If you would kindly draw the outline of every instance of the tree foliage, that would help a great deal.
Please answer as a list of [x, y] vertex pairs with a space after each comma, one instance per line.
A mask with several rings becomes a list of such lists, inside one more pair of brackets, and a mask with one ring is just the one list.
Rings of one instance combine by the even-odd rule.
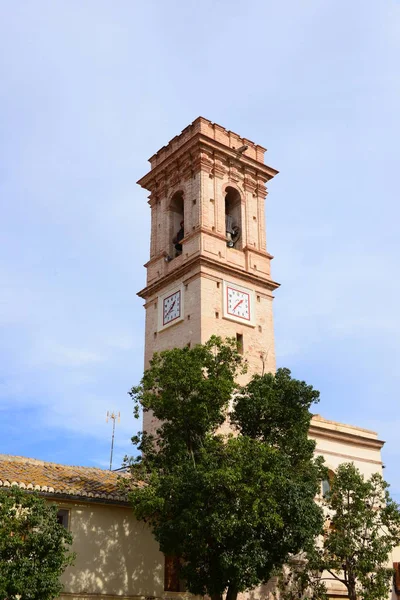
[[0, 598], [7, 600], [51, 600], [59, 595], [62, 588], [59, 579], [68, 564], [72, 562], [73, 556], [69, 551], [68, 547], [72, 542], [71, 534], [57, 522], [57, 508], [35, 494], [25, 492], [15, 486], [7, 490], [0, 490]]
[[[321, 475], [321, 461], [313, 459], [314, 444], [306, 438], [311, 415], [309, 408], [318, 398], [318, 393], [303, 382], [293, 380], [286, 369], [279, 370], [276, 374], [253, 378], [249, 386], [239, 389], [235, 383], [236, 374], [243, 368], [234, 340], [224, 341], [213, 336], [208, 343], [191, 348], [169, 350], [155, 355], [139, 386], [131, 390], [136, 409], [151, 410], [159, 421], [156, 441], [145, 432], [133, 439], [143, 454], [131, 462], [133, 482], [141, 478], [147, 485], [140, 487], [131, 484], [130, 496], [136, 517], [149, 523], [162, 552], [182, 559], [182, 574], [190, 592], [220, 597], [226, 591], [228, 600], [234, 599], [238, 593], [269, 580], [274, 569], [283, 564], [290, 554], [302, 549], [322, 526], [322, 511], [314, 501]], [[218, 429], [225, 422], [232, 401], [231, 421], [236, 435], [221, 436]]]
[[340, 582], [346, 587], [350, 600], [356, 600], [359, 596], [366, 600], [385, 600], [390, 590], [393, 570], [387, 566], [391, 550], [400, 543], [400, 514], [398, 505], [391, 499], [387, 489], [388, 485], [379, 474], [373, 474], [367, 481], [353, 463], [346, 463], [339, 466], [331, 482], [331, 489], [323, 500], [327, 517], [323, 539], [315, 539], [314, 545], [301, 560], [293, 561], [290, 573], [286, 571], [281, 578], [282, 596], [285, 600], [291, 600], [291, 588], [296, 588], [303, 593], [297, 597], [320, 599], [326, 597], [326, 583], [330, 580]]

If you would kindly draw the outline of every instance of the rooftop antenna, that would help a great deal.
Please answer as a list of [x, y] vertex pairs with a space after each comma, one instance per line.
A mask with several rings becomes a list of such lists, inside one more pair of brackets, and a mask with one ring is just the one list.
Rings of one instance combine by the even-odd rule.
[[110, 468], [109, 466], [110, 471], [112, 470], [113, 450], [114, 445], [115, 429], [116, 421], [117, 419], [119, 424], [120, 422], [120, 412], [117, 413], [113, 411], [112, 412], [108, 411], [107, 412], [106, 420], [107, 424], [110, 418], [113, 422], [112, 435], [111, 447], [110, 458]]

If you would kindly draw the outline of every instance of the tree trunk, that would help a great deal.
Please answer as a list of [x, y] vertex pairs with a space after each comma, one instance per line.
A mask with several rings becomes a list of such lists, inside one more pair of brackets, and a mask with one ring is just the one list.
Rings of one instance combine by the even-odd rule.
[[235, 585], [231, 584], [230, 584], [227, 591], [226, 600], [237, 600], [238, 591]]
[[349, 600], [357, 600], [356, 586], [355, 582], [351, 581], [350, 581], [347, 586]]

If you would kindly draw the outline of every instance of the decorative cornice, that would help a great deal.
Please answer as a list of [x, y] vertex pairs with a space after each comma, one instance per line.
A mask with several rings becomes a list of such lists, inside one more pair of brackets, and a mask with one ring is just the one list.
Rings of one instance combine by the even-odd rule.
[[[334, 426], [329, 427], [329, 421], [323, 420], [321, 426], [314, 420], [312, 420], [309, 430], [309, 434], [317, 438], [328, 439], [348, 444], [355, 445], [359, 447], [372, 448], [379, 450], [382, 448], [385, 442], [376, 438], [367, 436], [363, 434], [361, 429], [353, 428], [353, 432], [340, 430]], [[342, 424], [338, 424], [339, 427]]]
[[[215, 175], [221, 177], [226, 172], [226, 168], [217, 157], [220, 153], [226, 161], [227, 158], [243, 167], [249, 167], [255, 171], [258, 178], [262, 178], [268, 181], [276, 175], [278, 171], [253, 158], [243, 154], [239, 156], [236, 150], [227, 146], [216, 140], [208, 137], [200, 132], [198, 132], [181, 145], [174, 150], [137, 182], [142, 187], [152, 192], [155, 181], [159, 178], [161, 173], [169, 170], [173, 164], [181, 161], [185, 154], [191, 153], [192, 165], [193, 170], [204, 170], [210, 173], [215, 171]], [[207, 155], [210, 151], [217, 153], [213, 162]]]
[[169, 273], [161, 277], [155, 282], [148, 285], [137, 293], [138, 296], [146, 300], [150, 296], [157, 293], [160, 289], [178, 280], [182, 280], [184, 275], [195, 267], [198, 266], [198, 274], [203, 267], [207, 267], [232, 277], [242, 279], [252, 285], [262, 286], [272, 292], [281, 285], [271, 279], [264, 279], [243, 270], [238, 270], [237, 266], [221, 263], [214, 260], [203, 255], [195, 255], [194, 257], [185, 261], [181, 266]]
[[[205, 234], [210, 237], [217, 239], [221, 241], [226, 242], [226, 236], [203, 226], [200, 226], [186, 235], [182, 241], [184, 243], [189, 241], [196, 236], [200, 234]], [[273, 260], [274, 256], [264, 250], [257, 249], [251, 246], [246, 245], [243, 249], [244, 252], [250, 252], [259, 256]], [[145, 268], [147, 268], [159, 260], [164, 258], [166, 256], [166, 252], [164, 250], [157, 255], [150, 258], [144, 265]]]

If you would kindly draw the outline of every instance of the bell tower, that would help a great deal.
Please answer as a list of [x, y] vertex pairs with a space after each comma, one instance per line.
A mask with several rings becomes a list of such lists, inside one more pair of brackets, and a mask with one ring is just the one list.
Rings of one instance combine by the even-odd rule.
[[[237, 339], [238, 347], [248, 361], [248, 371], [240, 383], [244, 383], [253, 374], [275, 370], [275, 359], [272, 304], [273, 292], [279, 285], [271, 279], [270, 270], [271, 255], [266, 250], [265, 214], [266, 184], [279, 172], [264, 164], [264, 148], [203, 118], [199, 117], [149, 159], [151, 170], [137, 183], [150, 192], [151, 224], [150, 259], [146, 264], [147, 274], [146, 287], [137, 294], [145, 300], [146, 317], [145, 334], [145, 369], [155, 351], [206, 342], [212, 334]], [[144, 427], [148, 431], [152, 429], [152, 416], [146, 413]]]

